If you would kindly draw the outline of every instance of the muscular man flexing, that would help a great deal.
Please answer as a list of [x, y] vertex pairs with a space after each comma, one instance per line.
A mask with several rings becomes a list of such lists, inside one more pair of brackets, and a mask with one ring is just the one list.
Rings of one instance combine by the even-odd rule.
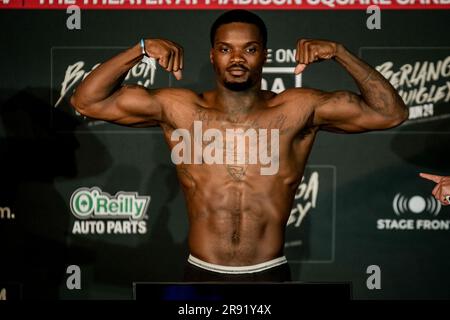
[[[186, 280], [196, 281], [207, 280], [245, 280], [284, 281], [289, 279], [289, 268], [283, 255], [285, 228], [290, 212], [296, 189], [301, 181], [306, 162], [318, 130], [352, 133], [392, 128], [407, 119], [408, 112], [401, 98], [381, 74], [346, 50], [343, 45], [330, 41], [301, 39], [297, 43], [295, 74], [301, 73], [307, 65], [317, 61], [331, 59], [339, 63], [354, 79], [362, 94], [345, 91], [323, 92], [315, 89], [297, 88], [288, 89], [279, 94], [261, 90], [262, 69], [267, 57], [267, 32], [263, 21], [255, 14], [242, 10], [232, 10], [221, 15], [212, 26], [210, 59], [216, 75], [216, 89], [199, 94], [182, 88], [149, 89], [136, 85], [122, 85], [123, 80], [129, 70], [143, 58], [142, 47], [139, 43], [100, 65], [79, 86], [70, 101], [77, 111], [86, 116], [128, 126], [142, 127], [159, 125], [172, 152], [172, 156], [186, 199], [190, 225], [188, 239], [190, 252], [186, 272]], [[183, 49], [178, 44], [162, 39], [146, 39], [144, 43], [145, 53], [156, 60], [163, 68], [180, 80], [183, 68]]]

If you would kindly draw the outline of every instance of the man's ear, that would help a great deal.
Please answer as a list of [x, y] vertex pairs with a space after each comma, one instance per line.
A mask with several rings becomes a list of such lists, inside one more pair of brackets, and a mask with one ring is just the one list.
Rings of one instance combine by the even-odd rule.
[[209, 55], [210, 57], [210, 61], [212, 65], [213, 63], [213, 58], [214, 52], [214, 48], [211, 48], [210, 51]]
[[264, 49], [264, 57], [265, 55], [264, 64], [268, 63], [267, 62], [268, 56], [268, 49], [266, 49], [268, 48]]

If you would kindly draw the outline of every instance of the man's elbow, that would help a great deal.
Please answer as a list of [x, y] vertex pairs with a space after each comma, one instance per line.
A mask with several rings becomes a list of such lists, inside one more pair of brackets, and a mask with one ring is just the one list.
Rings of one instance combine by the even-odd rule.
[[391, 128], [396, 127], [400, 125], [407, 120], [408, 120], [409, 116], [409, 109], [406, 105], [402, 103], [396, 108], [397, 110], [394, 114], [389, 117], [388, 122], [388, 128]]
[[87, 114], [86, 113], [86, 107], [77, 97], [75, 93], [71, 96], [70, 101], [70, 105], [79, 113], [83, 115]]
[[70, 104], [74, 109], [78, 110], [78, 109], [80, 106], [80, 104], [77, 98], [76, 99], [76, 94], [74, 93], [70, 98]]
[[409, 116], [409, 109], [405, 104], [403, 101], [400, 102], [397, 108], [399, 110], [397, 113], [396, 119], [398, 123], [395, 125], [399, 125], [408, 120]]

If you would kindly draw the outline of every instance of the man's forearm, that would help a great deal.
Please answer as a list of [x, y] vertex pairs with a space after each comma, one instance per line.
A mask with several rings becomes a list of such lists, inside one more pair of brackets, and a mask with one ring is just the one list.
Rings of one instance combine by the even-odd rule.
[[122, 82], [127, 73], [135, 64], [141, 60], [142, 56], [140, 45], [138, 44], [115, 56], [103, 63], [91, 72], [78, 86], [72, 98], [72, 102], [74, 102], [80, 107], [92, 104], [104, 100], [110, 96]]
[[339, 62], [350, 74], [354, 79], [360, 90], [362, 99], [368, 106], [384, 116], [389, 117], [395, 117], [399, 116], [403, 117], [407, 117], [408, 110], [403, 101], [396, 91], [389, 82], [380, 73], [363, 61], [356, 57], [348, 51], [342, 45], [338, 45], [335, 60]]

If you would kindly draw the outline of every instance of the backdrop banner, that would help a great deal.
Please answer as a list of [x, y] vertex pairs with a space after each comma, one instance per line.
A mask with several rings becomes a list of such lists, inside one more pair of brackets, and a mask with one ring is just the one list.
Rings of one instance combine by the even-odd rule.
[[[187, 1], [2, 0], [0, 6], [0, 27], [2, 31], [0, 93], [0, 242], [0, 299], [133, 299], [133, 283], [166, 282], [176, 283], [182, 280], [184, 265], [189, 254], [187, 245], [188, 223], [186, 205], [169, 150], [159, 127], [135, 129], [86, 118], [70, 107], [70, 98], [77, 85], [102, 62], [138, 43], [140, 38], [164, 38], [179, 43], [185, 50], [183, 79], [179, 81], [160, 67], [139, 63], [130, 70], [124, 81], [151, 88], [184, 87], [199, 93], [214, 88], [214, 73], [209, 60], [209, 31], [212, 23], [225, 10], [231, 8], [253, 9], [266, 23], [268, 30], [268, 59], [263, 71], [262, 88], [279, 93], [289, 88], [308, 87], [327, 91], [344, 90], [359, 91], [351, 76], [335, 61], [315, 62], [299, 75], [294, 75], [296, 42], [299, 38], [335, 40], [377, 69], [397, 90], [409, 108], [409, 120], [394, 129], [352, 135], [320, 132], [313, 147], [302, 181], [297, 190], [286, 228], [285, 252], [295, 281], [309, 283], [350, 283], [353, 299], [450, 299], [450, 209], [437, 202], [431, 193], [435, 183], [419, 178], [419, 171], [450, 176], [450, 39], [448, 35], [449, 1], [368, 1], [295, 0], [221, 1], [193, 0]], [[370, 28], [369, 20], [377, 13], [365, 11], [369, 5], [379, 5], [379, 28]], [[80, 28], [69, 27], [75, 11], [68, 10], [69, 5], [79, 6]]]

